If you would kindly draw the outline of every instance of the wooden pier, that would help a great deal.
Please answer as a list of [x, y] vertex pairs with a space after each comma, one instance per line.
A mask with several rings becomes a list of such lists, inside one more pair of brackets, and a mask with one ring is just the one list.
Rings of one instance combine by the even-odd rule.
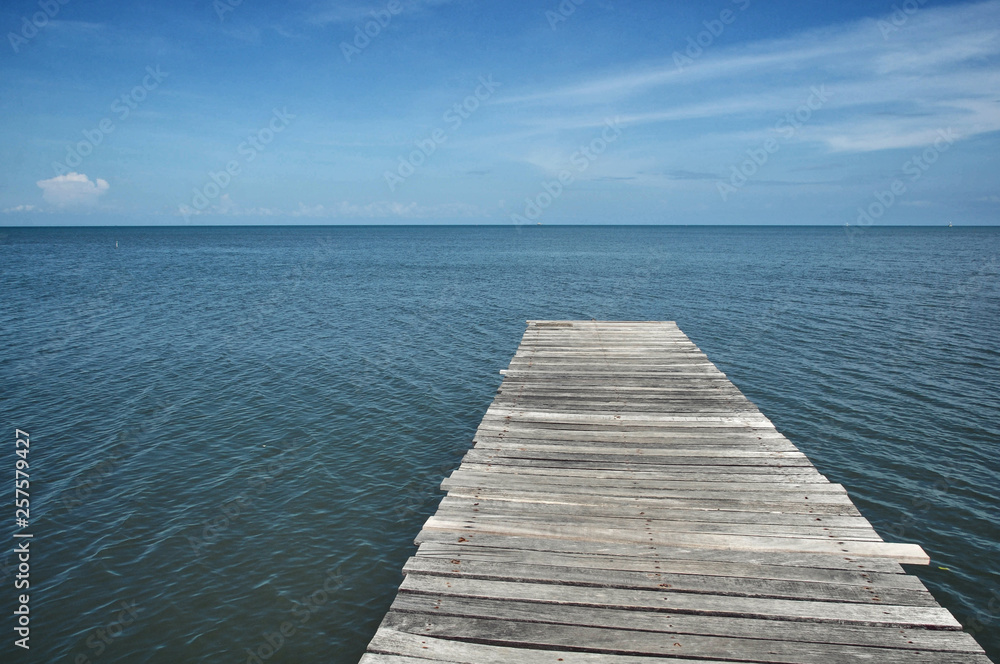
[[928, 557], [918, 545], [884, 542], [854, 505], [843, 487], [829, 482], [675, 325], [669, 322], [531, 321], [461, 466], [441, 485], [448, 493], [418, 536], [419, 550], [404, 566], [405, 580], [361, 664], [426, 664], [432, 662], [491, 664], [650, 664], [674, 661], [868, 663], [990, 662], [980, 647], [902, 564], [928, 564]]

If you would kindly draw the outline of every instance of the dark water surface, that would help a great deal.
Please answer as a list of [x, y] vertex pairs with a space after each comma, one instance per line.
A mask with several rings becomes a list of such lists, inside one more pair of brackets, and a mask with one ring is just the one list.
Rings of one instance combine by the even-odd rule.
[[529, 319], [672, 319], [830, 479], [845, 484], [862, 511], [888, 540], [918, 542], [932, 555], [932, 566], [914, 570], [1000, 662], [1000, 228], [868, 228], [850, 241], [842, 228], [545, 227], [0, 229], [0, 435], [4, 478], [13, 479], [15, 426], [30, 433], [31, 651], [13, 660], [14, 505], [4, 499], [1, 602], [3, 662], [248, 662], [249, 651], [276, 649], [266, 661], [356, 663], [393, 597], [414, 536], [441, 496], [435, 486], [460, 461]]

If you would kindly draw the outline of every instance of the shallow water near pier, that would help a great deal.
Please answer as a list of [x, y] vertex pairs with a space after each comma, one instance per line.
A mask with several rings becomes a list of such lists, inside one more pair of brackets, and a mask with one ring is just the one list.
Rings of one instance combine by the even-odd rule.
[[[832, 482], [842, 483], [885, 540], [920, 543], [933, 558], [930, 567], [910, 568], [1000, 662], [1000, 228], [867, 228], [849, 236], [842, 227], [542, 227], [321, 227], [0, 229], [0, 435], [6, 436], [6, 473], [13, 476], [15, 427], [31, 433], [31, 660], [39, 662], [246, 662], [262, 652], [269, 662], [357, 662], [395, 594], [413, 538], [442, 495], [436, 487], [465, 453], [529, 319], [673, 320]], [[15, 607], [13, 544], [0, 551], [0, 606], [9, 617]], [[14, 653], [8, 617], [0, 653]], [[15, 516], [11, 504], [5, 539], [11, 544]]]

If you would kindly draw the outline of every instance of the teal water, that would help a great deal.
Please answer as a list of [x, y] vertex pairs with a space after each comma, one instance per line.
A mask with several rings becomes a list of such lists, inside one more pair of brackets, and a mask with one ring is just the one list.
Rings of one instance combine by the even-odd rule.
[[0, 436], [5, 477], [13, 476], [15, 426], [31, 433], [31, 651], [13, 661], [14, 506], [8, 502], [0, 558], [3, 662], [247, 662], [250, 651], [275, 649], [266, 662], [357, 662], [393, 597], [414, 536], [441, 496], [436, 485], [460, 461], [529, 319], [577, 318], [674, 320], [832, 481], [845, 484], [861, 509], [887, 540], [918, 542], [932, 555], [932, 566], [912, 569], [1000, 662], [1000, 228], [868, 228], [850, 238], [842, 228], [544, 227], [0, 229]]

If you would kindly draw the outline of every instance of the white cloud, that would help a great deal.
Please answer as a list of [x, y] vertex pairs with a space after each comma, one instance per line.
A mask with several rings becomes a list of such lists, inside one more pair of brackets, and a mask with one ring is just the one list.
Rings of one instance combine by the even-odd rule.
[[263, 207], [247, 208], [242, 207], [230, 199], [228, 194], [223, 194], [217, 204], [200, 211], [183, 206], [179, 210], [179, 214], [184, 217], [207, 215], [245, 216], [258, 217], [264, 216], [316, 218], [371, 219], [406, 218], [475, 218], [488, 216], [480, 207], [462, 203], [448, 203], [429, 205], [421, 205], [415, 202], [405, 203], [389, 201], [378, 201], [362, 204], [343, 201], [328, 205], [319, 204], [309, 205], [300, 202], [297, 208], [290, 210]]
[[378, 201], [366, 204], [357, 204], [344, 201], [330, 206], [318, 205], [310, 206], [300, 203], [298, 209], [291, 216], [316, 217], [370, 218], [432, 218], [477, 217], [485, 216], [483, 211], [476, 206], [458, 203], [450, 203], [425, 206], [413, 202], [406, 204], [389, 201]]
[[221, 196], [218, 205], [213, 206], [215, 211], [221, 214], [225, 214], [236, 213], [238, 210], [238, 205], [231, 199], [230, 194], [226, 193]]
[[41, 180], [36, 183], [43, 191], [43, 200], [60, 208], [79, 207], [88, 207], [96, 205], [98, 201], [109, 189], [108, 181], [98, 178], [92, 181], [86, 175], [81, 173], [71, 172], [71, 173], [54, 177], [46, 180]]
[[6, 213], [12, 213], [29, 212], [38, 211], [38, 208], [34, 205], [26, 204], [4, 209], [3, 212]]

